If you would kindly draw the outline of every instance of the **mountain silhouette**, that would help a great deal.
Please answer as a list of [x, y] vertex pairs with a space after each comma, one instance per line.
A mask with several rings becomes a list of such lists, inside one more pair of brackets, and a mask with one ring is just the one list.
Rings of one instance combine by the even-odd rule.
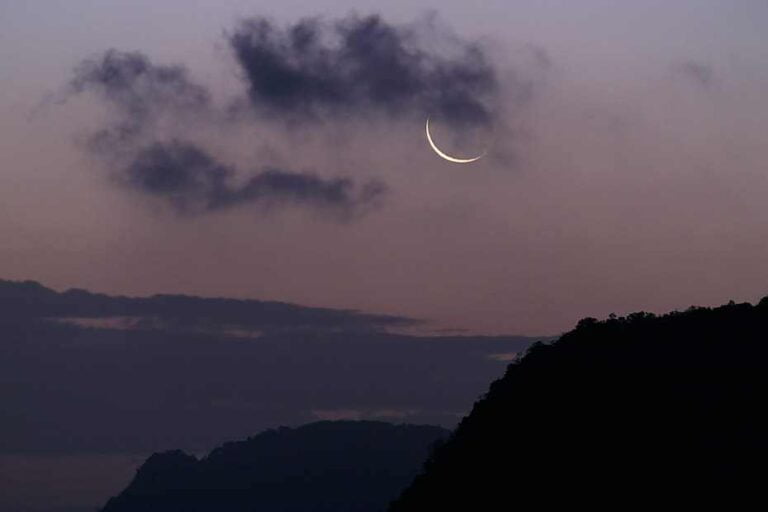
[[121, 494], [109, 500], [102, 512], [171, 512], [310, 511], [350, 511], [371, 512], [385, 510], [388, 504], [413, 479], [434, 444], [448, 436], [448, 430], [432, 426], [397, 425], [370, 421], [322, 421], [299, 427], [268, 430], [244, 441], [226, 443], [200, 460], [181, 451], [172, 451], [153, 455], [141, 466], [132, 482]]
[[536, 343], [505, 371], [446, 442], [435, 451], [416, 480], [390, 507], [391, 512], [422, 512], [426, 510], [545, 510], [559, 507], [610, 510], [679, 508], [684, 509], [714, 504], [744, 510], [737, 503], [752, 500], [753, 506], [766, 501], [763, 491], [768, 471], [768, 422], [764, 411], [768, 400], [768, 297], [756, 305], [731, 303], [715, 309], [697, 308], [656, 316], [642, 312], [600, 321], [588, 317], [552, 344]]

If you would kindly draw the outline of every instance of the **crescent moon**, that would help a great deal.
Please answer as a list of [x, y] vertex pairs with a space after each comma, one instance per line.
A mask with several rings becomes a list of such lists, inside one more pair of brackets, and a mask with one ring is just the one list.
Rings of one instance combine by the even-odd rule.
[[462, 164], [466, 164], [474, 162], [484, 157], [488, 150], [486, 150], [476, 157], [464, 159], [453, 157], [447, 154], [440, 150], [434, 142], [431, 136], [430, 132], [429, 121], [429, 116], [426, 121], [426, 135], [428, 142], [437, 155], [446, 160], [453, 163]]

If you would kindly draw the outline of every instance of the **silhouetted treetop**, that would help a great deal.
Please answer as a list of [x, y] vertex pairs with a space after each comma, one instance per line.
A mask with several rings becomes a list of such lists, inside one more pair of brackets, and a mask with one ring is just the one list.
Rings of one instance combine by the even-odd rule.
[[391, 507], [392, 512], [435, 510], [506, 510], [534, 502], [537, 509], [560, 506], [622, 510], [639, 506], [659, 508], [663, 505], [695, 506], [725, 499], [764, 498], [761, 491], [767, 475], [768, 431], [764, 410], [768, 397], [768, 298], [756, 305], [731, 303], [717, 308], [696, 307], [659, 316], [642, 312], [600, 321], [587, 317], [552, 344], [537, 343], [507, 368], [504, 377], [496, 382], [428, 462], [424, 471]]

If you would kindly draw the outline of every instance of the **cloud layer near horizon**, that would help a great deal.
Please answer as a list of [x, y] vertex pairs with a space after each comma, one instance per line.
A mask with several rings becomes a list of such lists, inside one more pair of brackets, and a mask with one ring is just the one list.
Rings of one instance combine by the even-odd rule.
[[392, 416], [393, 411], [404, 411], [412, 421], [452, 425], [503, 366], [487, 356], [502, 351], [521, 351], [535, 339], [517, 336], [414, 336], [395, 334], [389, 330], [415, 325], [415, 319], [268, 301], [171, 295], [144, 297], [109, 296], [75, 288], [60, 294], [35, 282], [0, 282], [0, 371], [10, 385], [4, 398], [5, 420], [0, 423], [0, 454], [23, 451], [40, 453], [135, 452], [159, 450], [170, 445], [195, 450], [206, 449], [229, 437], [242, 436], [276, 423], [295, 424], [316, 419], [317, 412], [354, 409], [367, 412], [366, 416]]
[[265, 332], [309, 329], [316, 332], [330, 331], [385, 332], [389, 328], [407, 327], [419, 324], [420, 320], [399, 316], [371, 314], [349, 310], [309, 307], [273, 301], [228, 299], [178, 295], [156, 295], [149, 297], [125, 297], [91, 293], [81, 289], [72, 289], [59, 293], [33, 281], [16, 282], [0, 279], [0, 322], [25, 321], [34, 319], [63, 320], [130, 319], [143, 320], [135, 324], [146, 328], [170, 328], [190, 330], [201, 328], [223, 329], [228, 328]]

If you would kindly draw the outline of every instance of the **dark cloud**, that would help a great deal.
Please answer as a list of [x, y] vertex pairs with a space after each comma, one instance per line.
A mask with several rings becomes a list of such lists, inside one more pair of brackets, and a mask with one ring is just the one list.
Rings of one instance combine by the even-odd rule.
[[[227, 37], [239, 65], [249, 94], [239, 105], [240, 112], [255, 110], [259, 115], [292, 123], [376, 115], [395, 118], [438, 116], [456, 129], [490, 126], [498, 106], [500, 90], [495, 69], [481, 46], [451, 35], [432, 19], [397, 26], [377, 16], [350, 16], [336, 21], [305, 19], [283, 28], [261, 17], [244, 20]], [[209, 90], [194, 81], [183, 66], [157, 64], [141, 53], [110, 50], [79, 65], [69, 85], [69, 94], [87, 93], [97, 96], [112, 108], [113, 121], [89, 136], [87, 147], [117, 171], [118, 180], [133, 189], [164, 200], [180, 213], [203, 213], [248, 204], [270, 207], [290, 205], [308, 205], [346, 220], [378, 203], [387, 188], [378, 180], [359, 184], [351, 179], [276, 168], [259, 168], [248, 177], [205, 151], [200, 141], [205, 129], [232, 120], [214, 106]], [[530, 84], [521, 82], [516, 89], [523, 102], [530, 94]]]
[[306, 19], [286, 27], [279, 27], [264, 18], [254, 18], [243, 21], [229, 39], [247, 84], [253, 105], [259, 112], [282, 116], [292, 120], [322, 119], [371, 112], [400, 116], [416, 113], [438, 115], [457, 123], [486, 124], [492, 119], [492, 104], [498, 91], [496, 73], [482, 49], [477, 45], [452, 39], [454, 50], [449, 57], [424, 43], [419, 33], [435, 33], [431, 26], [393, 25], [376, 16], [350, 16], [335, 23], [326, 23], [317, 19]]
[[104, 156], [124, 155], [129, 157], [139, 140], [148, 133], [160, 118], [182, 119], [191, 115], [198, 116], [211, 110], [211, 95], [205, 87], [194, 82], [184, 67], [177, 65], [156, 65], [146, 56], [137, 52], [123, 52], [108, 50], [103, 55], [83, 61], [75, 70], [75, 75], [69, 85], [69, 94], [93, 93], [97, 95], [115, 110], [116, 118], [114, 122], [92, 134], [88, 141], [88, 149]]
[[267, 207], [287, 203], [307, 205], [345, 216], [353, 215], [374, 204], [387, 189], [381, 182], [372, 181], [358, 188], [351, 179], [335, 177], [327, 179], [308, 172], [290, 172], [271, 167], [255, 174], [243, 184], [233, 186], [232, 181], [236, 173], [234, 169], [218, 162], [202, 149], [190, 143], [174, 141], [167, 143], [156, 143], [139, 151], [131, 163], [120, 172], [119, 179], [128, 186], [156, 197], [164, 198], [178, 211], [184, 213], [197, 213], [224, 209], [247, 203], [256, 203]]
[[708, 87], [712, 84], [714, 76], [713, 69], [709, 65], [694, 61], [689, 61], [681, 64], [676, 67], [676, 71], [680, 74], [704, 87]]
[[141, 53], [124, 53], [111, 50], [100, 57], [85, 61], [77, 67], [70, 89], [73, 94], [88, 92], [97, 94], [116, 110], [116, 122], [95, 132], [88, 138], [88, 148], [99, 156], [106, 157], [111, 165], [121, 169], [117, 174], [118, 181], [130, 188], [167, 201], [179, 213], [201, 213], [225, 209], [244, 204], [256, 204], [268, 208], [292, 204], [310, 206], [332, 214], [336, 219], [347, 219], [365, 211], [381, 199], [386, 190], [384, 183], [371, 181], [359, 186], [351, 179], [342, 177], [325, 178], [309, 172], [297, 172], [269, 167], [253, 174], [244, 184], [234, 186], [237, 170], [219, 162], [199, 146], [188, 142], [153, 142], [155, 122], [164, 117], [176, 122], [189, 117], [212, 113], [211, 96], [204, 87], [193, 82], [184, 67], [157, 65]]
[[114, 106], [118, 108], [121, 114], [137, 123], [146, 121], [153, 117], [170, 110], [182, 111], [190, 109], [201, 110], [210, 106], [210, 95], [206, 88], [191, 81], [186, 70], [181, 66], [154, 65], [146, 56], [139, 53], [129, 53], [110, 50], [99, 57], [87, 60], [79, 65], [70, 84], [74, 93], [90, 91], [100, 94]]

